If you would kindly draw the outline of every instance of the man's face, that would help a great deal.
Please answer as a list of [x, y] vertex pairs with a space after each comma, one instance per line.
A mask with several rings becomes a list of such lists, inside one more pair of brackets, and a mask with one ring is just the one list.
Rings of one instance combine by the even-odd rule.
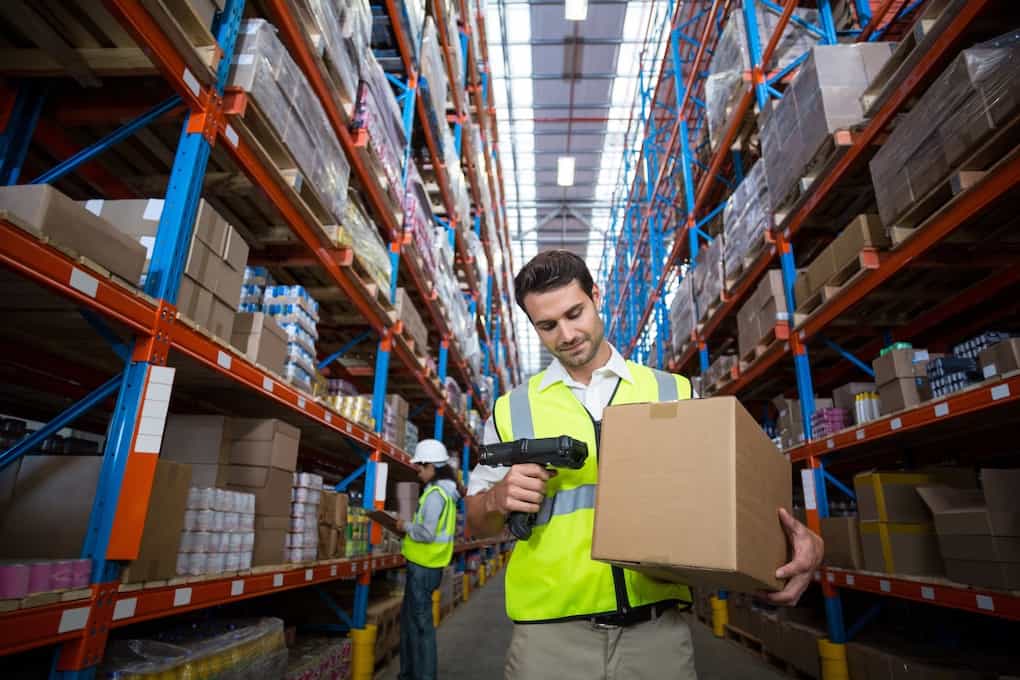
[[597, 286], [593, 291], [593, 298], [589, 298], [577, 281], [573, 280], [566, 286], [548, 291], [529, 293], [524, 298], [523, 303], [543, 345], [567, 367], [579, 368], [593, 360], [604, 339], [604, 324], [598, 313], [599, 293]]

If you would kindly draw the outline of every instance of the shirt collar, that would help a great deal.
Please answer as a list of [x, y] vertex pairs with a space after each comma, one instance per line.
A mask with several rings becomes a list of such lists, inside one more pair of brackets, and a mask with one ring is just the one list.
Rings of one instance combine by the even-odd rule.
[[[572, 386], [585, 387], [577, 382], [572, 378], [558, 359], [554, 358], [550, 363], [539, 387], [540, 392], [559, 382], [565, 383], [568, 387]], [[609, 360], [603, 367], [596, 369], [595, 373], [610, 373], [629, 383], [634, 382], [626, 361], [613, 345], [609, 344], [611, 351]]]

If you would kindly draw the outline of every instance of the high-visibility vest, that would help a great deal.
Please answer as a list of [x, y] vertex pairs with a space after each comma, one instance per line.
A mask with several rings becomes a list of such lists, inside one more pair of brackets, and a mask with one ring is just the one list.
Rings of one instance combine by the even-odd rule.
[[426, 500], [431, 493], [438, 493], [444, 501], [444, 507], [436, 527], [434, 540], [428, 544], [414, 540], [407, 534], [402, 540], [402, 554], [409, 561], [424, 567], [439, 568], [445, 567], [450, 563], [453, 553], [456, 528], [456, 506], [452, 498], [437, 484], [429, 484], [420, 497], [414, 519], [414, 523], [422, 523]]
[[[637, 572], [591, 560], [591, 552], [598, 467], [597, 442], [599, 425], [562, 381], [540, 389], [545, 371], [497, 399], [494, 411], [495, 426], [502, 441], [568, 435], [587, 443], [589, 456], [580, 470], [561, 469], [546, 485], [546, 495], [530, 539], [517, 542], [506, 572], [506, 608], [509, 618], [519, 623], [552, 621], [622, 612], [632, 608], [672, 600], [691, 602], [688, 586], [656, 581]], [[692, 397], [688, 379], [627, 361], [633, 383], [620, 379], [610, 405], [678, 400]]]

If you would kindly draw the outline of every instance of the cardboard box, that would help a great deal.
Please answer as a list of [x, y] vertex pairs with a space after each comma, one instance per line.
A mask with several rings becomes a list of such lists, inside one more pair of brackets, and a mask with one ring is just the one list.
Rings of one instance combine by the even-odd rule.
[[208, 322], [204, 325], [206, 329], [216, 336], [223, 339], [228, 339], [231, 337], [235, 315], [235, 311], [218, 299], [214, 297]]
[[245, 353], [248, 359], [279, 374], [283, 375], [287, 352], [287, 335], [272, 316], [262, 313], [240, 313], [235, 316], [234, 326], [231, 337], [231, 344]]
[[986, 468], [981, 470], [981, 483], [984, 490], [985, 503], [989, 511], [996, 512], [1020, 512], [1020, 496], [1016, 492], [1020, 487], [1020, 468], [1008, 469], [992, 469]]
[[[997, 676], [968, 669], [952, 663], [952, 659], [947, 659], [945, 664], [930, 658], [930, 648], [921, 648], [916, 650], [916, 654], [908, 655], [897, 649], [881, 648], [875, 645], [849, 641], [846, 646], [847, 663], [850, 680], [984, 680]], [[925, 655], [929, 657], [922, 660], [913, 657]]]
[[228, 434], [229, 420], [226, 416], [208, 415], [183, 415], [169, 414], [166, 421], [160, 456], [163, 459], [192, 464], [221, 465], [229, 463], [229, 447]]
[[918, 406], [931, 398], [931, 389], [927, 378], [923, 377], [895, 379], [884, 384], [879, 387], [880, 409], [883, 416]]
[[239, 306], [244, 274], [243, 269], [235, 270], [224, 260], [218, 257], [210, 258], [207, 268], [207, 279], [209, 287], [215, 298], [228, 307], [236, 314]]
[[880, 387], [894, 380], [919, 377], [927, 377], [927, 363], [930, 357], [928, 351], [923, 349], [897, 349], [888, 351], [875, 359], [872, 364], [875, 375], [875, 381]]
[[945, 572], [933, 524], [919, 524], [861, 521], [861, 537], [866, 569], [872, 571], [906, 575], [940, 575]]
[[817, 640], [828, 636], [823, 630], [812, 626], [785, 621], [781, 623], [782, 629], [782, 640], [779, 655], [797, 670], [814, 678], [821, 678], [821, 666]]
[[190, 464], [192, 472], [192, 485], [201, 488], [222, 487], [225, 483], [225, 465], [213, 464], [195, 464]]
[[287, 531], [289, 527], [289, 516], [285, 514], [281, 516], [257, 516], [254, 529], [255, 539], [252, 562], [252, 566], [260, 566], [282, 564], [284, 560], [284, 551]]
[[874, 392], [878, 389], [874, 382], [852, 382], [841, 386], [833, 391], [832, 400], [834, 407], [844, 409], [854, 417], [856, 408], [855, 395], [866, 392]]
[[348, 496], [344, 493], [338, 493], [334, 491], [325, 490], [322, 492], [319, 509], [319, 521], [333, 527], [342, 528], [346, 527], [347, 522], [348, 502]]
[[974, 488], [976, 481], [971, 470], [959, 468], [941, 468], [914, 472], [874, 471], [857, 474], [853, 480], [860, 520], [905, 523], [931, 523], [932, 513], [917, 491], [918, 487], [941, 484], [960, 489]]
[[[805, 272], [808, 288], [808, 296], [821, 289], [836, 273], [838, 267], [834, 251], [830, 245], [818, 254], [815, 258], [808, 266]], [[800, 299], [797, 303], [804, 302]]]
[[[592, 557], [646, 573], [655, 578], [743, 592], [783, 587], [773, 573], [787, 558], [787, 540], [778, 520], [777, 509], [791, 507], [792, 477], [790, 465], [739, 402], [732, 396], [675, 402], [611, 406], [604, 414], [597, 490]], [[676, 446], [662, 447], [664, 441], [676, 442]]]
[[858, 259], [858, 255], [863, 248], [887, 249], [891, 244], [887, 231], [878, 215], [870, 214], [863, 214], [858, 216], [848, 224], [832, 243], [829, 248], [833, 250], [833, 257], [837, 271]]
[[255, 494], [256, 515], [275, 516], [288, 516], [290, 511], [292, 480], [292, 472], [275, 468], [234, 465], [228, 465], [223, 470], [223, 486], [238, 491]]
[[222, 253], [223, 259], [226, 263], [233, 271], [241, 273], [243, 279], [243, 273], [246, 266], [248, 257], [250, 250], [247, 243], [238, 231], [228, 224], [226, 227], [226, 233], [225, 244]]
[[168, 579], [176, 577], [177, 557], [181, 533], [183, 529], [189, 489], [192, 480], [190, 465], [160, 459], [157, 464], [138, 556], [122, 571], [121, 582], [127, 583]]
[[979, 356], [979, 364], [984, 378], [988, 379], [1020, 369], [1020, 338], [1014, 338], [996, 344], [982, 351]]
[[228, 462], [234, 465], [269, 467], [292, 472], [296, 469], [300, 432], [298, 428], [278, 419], [248, 419], [234, 418], [229, 421], [229, 435], [231, 442]]
[[135, 239], [122, 233], [107, 221], [86, 210], [83, 206], [49, 185], [18, 185], [0, 187], [0, 210], [22, 227], [95, 262], [128, 282], [137, 285], [141, 278], [146, 257], [146, 248]]
[[821, 519], [821, 533], [825, 546], [825, 563], [831, 566], [860, 570], [864, 568], [863, 549], [861, 543], [858, 518], [854, 517], [831, 517]]
[[1020, 562], [1005, 562], [945, 559], [945, 574], [950, 580], [960, 583], [1001, 590], [1020, 590]]

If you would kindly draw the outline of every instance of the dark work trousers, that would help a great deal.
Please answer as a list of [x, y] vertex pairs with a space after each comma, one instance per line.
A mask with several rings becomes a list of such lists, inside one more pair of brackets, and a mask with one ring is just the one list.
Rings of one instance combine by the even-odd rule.
[[407, 565], [407, 577], [401, 612], [400, 631], [400, 669], [399, 680], [437, 680], [437, 649], [432, 607], [432, 595], [441, 583], [442, 569], [424, 567], [409, 561]]

